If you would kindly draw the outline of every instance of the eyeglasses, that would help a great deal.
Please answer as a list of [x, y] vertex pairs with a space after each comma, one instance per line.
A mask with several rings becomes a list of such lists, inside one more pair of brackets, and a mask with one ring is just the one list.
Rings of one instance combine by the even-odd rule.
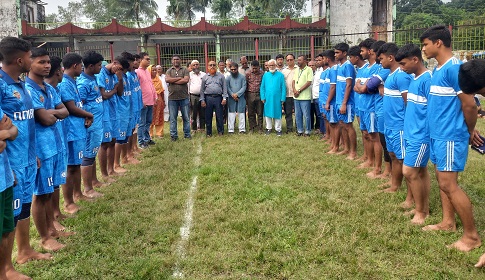
[[294, 61], [294, 59], [286, 59], [286, 61]]
[[274, 64], [269, 65], [269, 64], [266, 66], [271, 67], [276, 67], [276, 65]]
[[237, 71], [237, 69], [230, 69], [230, 71]]
[[209, 64], [209, 67], [214, 66], [216, 66], [216, 64]]

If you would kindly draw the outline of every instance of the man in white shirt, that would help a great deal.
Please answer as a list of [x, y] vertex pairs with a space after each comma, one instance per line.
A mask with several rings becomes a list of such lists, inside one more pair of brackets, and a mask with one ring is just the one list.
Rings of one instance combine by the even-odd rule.
[[200, 62], [194, 59], [191, 63], [192, 70], [189, 75], [189, 85], [188, 83], [190, 97], [191, 113], [191, 128], [193, 132], [205, 129], [205, 108], [201, 106], [200, 99], [200, 91], [201, 87], [202, 79], [207, 73], [200, 71]]
[[312, 101], [313, 105], [312, 112], [312, 117], [315, 116], [315, 121], [311, 120], [315, 125], [315, 130], [323, 135], [325, 134], [325, 129], [324, 120], [319, 107], [319, 99], [320, 77], [323, 70], [323, 54], [318, 54], [315, 59], [315, 65], [316, 69], [314, 71], [314, 76], [312, 84]]

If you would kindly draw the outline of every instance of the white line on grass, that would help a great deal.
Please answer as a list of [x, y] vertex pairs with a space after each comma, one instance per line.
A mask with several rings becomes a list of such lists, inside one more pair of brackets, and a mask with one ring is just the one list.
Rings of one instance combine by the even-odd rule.
[[[180, 262], [186, 257], [186, 245], [190, 235], [190, 231], [192, 226], [193, 220], [194, 199], [197, 188], [197, 180], [198, 176], [195, 174], [189, 189], [186, 205], [183, 224], [180, 230], [180, 241], [178, 242], [176, 251], [177, 259], [173, 273], [173, 277], [178, 278], [184, 278], [183, 272], [180, 266]], [[199, 141], [198, 144], [196, 156], [194, 162], [197, 169], [200, 165], [200, 156], [202, 152], [202, 148], [201, 141]]]

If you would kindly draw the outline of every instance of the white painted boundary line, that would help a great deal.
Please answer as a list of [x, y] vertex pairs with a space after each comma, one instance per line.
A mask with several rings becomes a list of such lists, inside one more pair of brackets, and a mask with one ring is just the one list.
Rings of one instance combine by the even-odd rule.
[[[194, 199], [197, 188], [197, 182], [198, 176], [196, 173], [193, 178], [192, 182], [190, 186], [184, 215], [184, 219], [182, 227], [180, 229], [180, 240], [177, 245], [176, 251], [177, 259], [174, 271], [172, 276], [176, 278], [183, 279], [184, 275], [182, 270], [180, 266], [180, 262], [186, 257], [186, 245], [190, 236], [190, 231], [192, 226], [193, 220]], [[195, 166], [198, 168], [200, 165], [200, 156], [202, 152], [202, 145], [200, 140], [198, 144], [196, 156], [194, 160]]]

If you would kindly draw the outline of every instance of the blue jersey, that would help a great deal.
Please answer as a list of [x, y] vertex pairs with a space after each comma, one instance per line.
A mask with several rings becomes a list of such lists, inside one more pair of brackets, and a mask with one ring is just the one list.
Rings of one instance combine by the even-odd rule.
[[403, 130], [404, 125], [405, 107], [404, 97], [401, 95], [407, 92], [412, 78], [412, 76], [403, 71], [399, 67], [388, 76], [384, 84], [384, 95], [383, 100], [384, 120], [385, 128], [393, 130]]
[[[58, 151], [63, 153], [66, 152], [67, 146], [67, 130], [66, 123], [65, 119], [58, 119], [56, 123], [56, 128], [60, 137], [62, 148], [62, 150]], [[60, 91], [58, 86], [54, 87], [53, 87], [55, 91], [54, 92], [54, 104], [58, 104], [62, 103], [61, 98]]]
[[428, 101], [428, 119], [430, 131], [430, 138], [445, 141], [467, 141], [470, 137], [461, 106], [461, 102], [457, 95], [462, 93], [458, 83], [458, 74], [459, 68], [462, 62], [456, 58], [452, 57], [440, 67], [435, 68], [431, 79], [430, 90]]
[[[378, 93], [377, 93], [375, 97], [375, 112], [377, 116], [383, 116], [384, 113], [383, 108], [383, 96]], [[383, 85], [390, 73], [390, 69], [383, 68], [382, 65], [379, 64], [379, 68], [376, 75], [375, 76], [379, 78], [381, 81]]]
[[87, 75], [83, 72], [77, 80], [77, 87], [79, 92], [79, 96], [83, 104], [83, 108], [87, 111], [93, 114], [94, 117], [92, 125], [87, 130], [98, 130], [103, 128], [103, 100], [95, 77]]
[[[356, 71], [355, 81], [357, 81], [359, 78], [361, 81], [361, 85], [363, 79], [365, 83], [365, 81], [368, 76], [368, 63], [366, 63], [361, 67], [357, 68]], [[362, 110], [362, 94], [360, 94], [354, 91], [354, 98], [355, 108], [359, 110]]]
[[[375, 112], [375, 100], [378, 94], [364, 93], [359, 95], [361, 96], [360, 102], [361, 102], [360, 106], [360, 110], [362, 111], [371, 112]], [[371, 65], [368, 64], [364, 71], [363, 75], [364, 76], [359, 78], [361, 82], [361, 85], [364, 85], [368, 79], [372, 77], [377, 74], [378, 70], [381, 68], [380, 64], [376, 63], [375, 63]]]
[[130, 80], [131, 91], [132, 97], [132, 113], [134, 114], [138, 114], [143, 106], [141, 88], [138, 77], [135, 71], [131, 71], [133, 72], [127, 72], [127, 75]]
[[[54, 156], [62, 149], [62, 146], [59, 133], [55, 124], [50, 126], [46, 126], [35, 120], [36, 142], [36, 154], [41, 160], [45, 160]], [[29, 90], [32, 97], [33, 106], [34, 110], [44, 109], [47, 110], [54, 109], [61, 103], [59, 99], [55, 99], [55, 89], [51, 86], [43, 82], [44, 89], [43, 89], [31, 79], [27, 77], [26, 80], [26, 88]]]
[[128, 120], [131, 116], [132, 108], [131, 110], [132, 104], [131, 100], [132, 96], [132, 93], [131, 88], [130, 81], [127, 75], [128, 74], [123, 74], [123, 84], [124, 88], [122, 96], [116, 96], [117, 100], [117, 114], [120, 118], [128, 118]]
[[[96, 77], [99, 88], [103, 88], [107, 92], [112, 91], [117, 84], [118, 83], [118, 79], [116, 75], [111, 73], [106, 67], [103, 67], [99, 74], [95, 75]], [[113, 121], [117, 119], [116, 108], [117, 98], [115, 97], [116, 93], [108, 99], [104, 100], [103, 105], [103, 121]]]
[[[61, 97], [62, 102], [67, 103], [65, 102], [73, 101], [78, 108], [83, 109], [83, 105], [78, 92], [76, 81], [68, 75], [64, 74], [62, 82], [58, 86], [60, 91]], [[65, 120], [67, 132], [67, 142], [74, 141], [84, 139], [86, 138], [86, 129], [84, 125], [85, 118], [80, 117], [70, 114]]]
[[319, 104], [326, 104], [326, 102], [328, 98], [328, 94], [330, 87], [330, 78], [328, 77], [329, 71], [330, 73], [330, 68], [326, 68], [321, 74], [320, 76], [319, 83]]
[[[331, 84], [332, 85], [336, 85], [337, 81], [337, 79], [338, 65], [333, 65], [329, 70], [327, 77], [329, 80], [328, 88], [327, 93], [327, 100], [330, 89]], [[336, 97], [335, 94], [332, 100], [331, 100], [329, 104], [331, 105], [335, 105], [336, 101]], [[326, 104], [326, 101], [325, 102]]]
[[14, 155], [10, 157], [9, 161], [11, 166], [14, 170], [24, 168], [30, 165], [36, 165], [35, 134], [35, 125], [34, 112], [31, 95], [25, 87], [24, 81], [16, 82], [2, 70], [0, 68], [0, 105], [3, 111], [12, 121], [18, 130], [18, 135], [15, 141], [7, 141], [7, 154]]
[[355, 81], [356, 72], [354, 67], [348, 59], [347, 61], [342, 64], [338, 66], [337, 71], [336, 94], [336, 104], [341, 105], [344, 100], [347, 81], [348, 79], [352, 79], [350, 94], [346, 104], [354, 104], [354, 93], [353, 89]]
[[427, 101], [430, 89], [431, 75], [430, 71], [426, 71], [417, 77], [414, 77], [409, 86], [407, 97], [407, 103], [404, 124], [404, 139], [416, 141], [422, 143], [429, 143], [429, 129], [427, 119]]
[[[8, 156], [6, 148], [4, 151], [0, 153], [0, 192], [2, 192], [6, 189], [12, 186], [13, 186], [14, 180], [13, 174], [9, 161]], [[5, 115], [0, 107], [0, 121]]]

